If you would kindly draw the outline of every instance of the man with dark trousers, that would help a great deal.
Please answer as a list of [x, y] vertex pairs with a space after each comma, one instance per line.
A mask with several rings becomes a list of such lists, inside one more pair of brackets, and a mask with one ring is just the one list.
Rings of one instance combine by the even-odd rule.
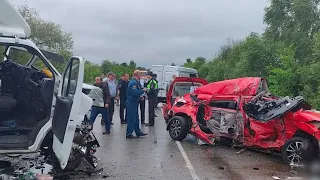
[[[125, 74], [127, 73], [123, 74], [120, 80], [119, 79], [118, 88], [118, 95], [120, 98], [120, 112], [119, 110], [120, 116], [121, 124], [126, 124], [127, 114], [127, 112], [125, 112], [126, 107], [126, 102], [127, 98], [126, 94], [128, 86], [129, 76], [129, 74]], [[124, 114], [125, 113], [125, 116]]]
[[153, 74], [150, 70], [147, 74], [147, 78], [149, 79], [147, 86], [148, 105], [149, 119], [149, 123], [145, 125], [150, 126], [154, 126], [155, 112], [155, 107], [158, 85], [156, 80], [154, 79]]
[[129, 81], [128, 85], [127, 94], [127, 99], [126, 103], [127, 107], [127, 114], [128, 112], [127, 119], [127, 125], [126, 138], [132, 138], [134, 137], [132, 134], [134, 130], [137, 137], [138, 137], [147, 135], [140, 130], [139, 124], [138, 107], [141, 95], [147, 90], [146, 88], [140, 89], [140, 85], [141, 86], [139, 81], [141, 76], [141, 72], [139, 70], [135, 70], [133, 74], [133, 78]]
[[100, 87], [102, 90], [103, 94], [104, 106], [102, 107], [92, 107], [91, 109], [90, 120], [93, 124], [98, 114], [101, 114], [103, 119], [106, 120], [105, 123], [105, 132], [102, 133], [105, 134], [110, 134], [110, 124], [108, 120], [108, 109], [110, 105], [110, 94], [108, 84], [104, 82], [103, 81], [101, 77], [96, 77], [94, 86]]
[[[155, 108], [157, 108], [158, 103], [158, 99], [159, 89], [154, 90], [156, 91], [155, 102]], [[154, 79], [158, 85], [157, 77], [157, 74], [153, 74]], [[155, 117], [157, 117], [156, 114]]]
[[[145, 93], [142, 95], [141, 95], [139, 103], [140, 107], [140, 118], [141, 124], [145, 124], [145, 104], [147, 97]], [[145, 83], [145, 79], [142, 79], [141, 77], [140, 81], [140, 85], [142, 89], [145, 88], [146, 88], [146, 84], [148, 83]]]
[[107, 76], [103, 81], [107, 83], [109, 87], [110, 96], [111, 96], [110, 100], [110, 104], [108, 112], [108, 118], [110, 122], [110, 125], [113, 125], [113, 117], [114, 111], [115, 99], [119, 98], [117, 96], [117, 87], [115, 83], [115, 74], [113, 72], [109, 72], [107, 75]]

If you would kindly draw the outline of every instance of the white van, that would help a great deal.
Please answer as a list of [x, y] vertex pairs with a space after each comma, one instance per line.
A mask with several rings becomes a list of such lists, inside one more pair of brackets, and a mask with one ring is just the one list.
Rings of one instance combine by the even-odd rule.
[[[27, 38], [31, 35], [31, 29], [27, 23], [15, 8], [10, 4], [9, 0], [0, 0], [0, 53], [4, 56], [4, 60], [0, 62], [0, 154], [10, 154], [30, 153], [37, 152], [41, 147], [51, 131], [53, 134], [53, 140], [47, 142], [48, 145], [52, 145], [53, 150], [59, 162], [62, 169], [66, 169], [70, 163], [69, 159], [74, 143], [74, 138], [76, 130], [81, 124], [85, 115], [90, 109], [94, 101], [82, 92], [84, 72], [84, 59], [81, 57], [73, 56], [68, 63], [64, 73], [60, 74], [50, 62], [47, 56], [31, 41]], [[51, 76], [46, 75], [43, 70], [50, 71]], [[29, 62], [21, 63], [22, 56]], [[37, 66], [40, 62], [43, 66], [41, 67]]]
[[158, 102], [165, 102], [166, 100], [166, 89], [168, 84], [172, 79], [173, 75], [176, 75], [178, 77], [198, 77], [198, 73], [195, 69], [183, 67], [176, 66], [158, 65], [153, 65], [151, 69], [152, 72], [157, 75], [158, 85], [160, 90], [159, 91], [158, 98]]

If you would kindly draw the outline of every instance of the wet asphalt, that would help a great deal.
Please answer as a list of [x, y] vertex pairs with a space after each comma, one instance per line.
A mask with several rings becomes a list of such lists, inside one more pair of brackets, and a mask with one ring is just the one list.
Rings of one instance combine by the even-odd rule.
[[157, 116], [154, 127], [141, 126], [141, 130], [149, 135], [133, 139], [126, 139], [125, 136], [126, 125], [120, 125], [118, 106], [116, 106], [111, 134], [107, 135], [103, 135], [103, 126], [100, 125], [100, 117], [98, 117], [94, 125], [94, 132], [101, 146], [95, 155], [100, 159], [101, 166], [104, 170], [91, 176], [79, 177], [76, 179], [101, 179], [124, 180], [192, 180], [198, 178], [204, 180], [230, 179], [231, 180], [271, 180], [277, 177], [284, 179], [295, 175], [290, 172], [289, 166], [282, 163], [280, 157], [251, 150], [247, 150], [239, 154], [236, 153], [238, 150], [223, 146], [216, 147], [205, 145], [198, 145], [197, 141], [191, 134], [184, 140], [180, 142], [192, 167], [188, 166], [178, 147], [177, 143], [170, 138], [169, 134], [165, 129], [166, 125], [159, 107], [156, 111]]

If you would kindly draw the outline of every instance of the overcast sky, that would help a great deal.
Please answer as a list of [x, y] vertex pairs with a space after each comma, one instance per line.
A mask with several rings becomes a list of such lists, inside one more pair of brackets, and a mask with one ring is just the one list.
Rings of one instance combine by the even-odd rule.
[[261, 33], [265, 27], [263, 20], [264, 8], [267, 4], [267, 0], [156, 0], [62, 0], [12, 0], [15, 5], [23, 4], [27, 2], [30, 7], [37, 9], [42, 18], [61, 24], [64, 30], [72, 33], [74, 41], [74, 54], [81, 56], [95, 63], [99, 63], [105, 59], [110, 59], [117, 62], [129, 62], [132, 58], [140, 66], [145, 66], [149, 67], [153, 64], [171, 64], [171, 62], [178, 64], [183, 64], [186, 58], [193, 58], [200, 56], [210, 59], [217, 53], [221, 45], [225, 43], [227, 38], [238, 40], [243, 38], [251, 32], [256, 32]]

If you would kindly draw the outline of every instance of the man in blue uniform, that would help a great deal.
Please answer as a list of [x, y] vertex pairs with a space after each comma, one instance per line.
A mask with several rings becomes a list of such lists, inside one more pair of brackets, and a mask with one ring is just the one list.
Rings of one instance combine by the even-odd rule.
[[127, 114], [128, 112], [127, 119], [127, 125], [126, 138], [131, 138], [135, 137], [132, 134], [134, 130], [137, 137], [148, 135], [140, 131], [139, 125], [138, 108], [139, 101], [142, 94], [148, 90], [146, 88], [142, 89], [138, 87], [140, 87], [140, 83], [139, 81], [141, 76], [141, 72], [139, 70], [135, 70], [133, 74], [133, 78], [129, 81], [128, 85], [127, 94], [127, 99], [126, 103], [127, 107]]

